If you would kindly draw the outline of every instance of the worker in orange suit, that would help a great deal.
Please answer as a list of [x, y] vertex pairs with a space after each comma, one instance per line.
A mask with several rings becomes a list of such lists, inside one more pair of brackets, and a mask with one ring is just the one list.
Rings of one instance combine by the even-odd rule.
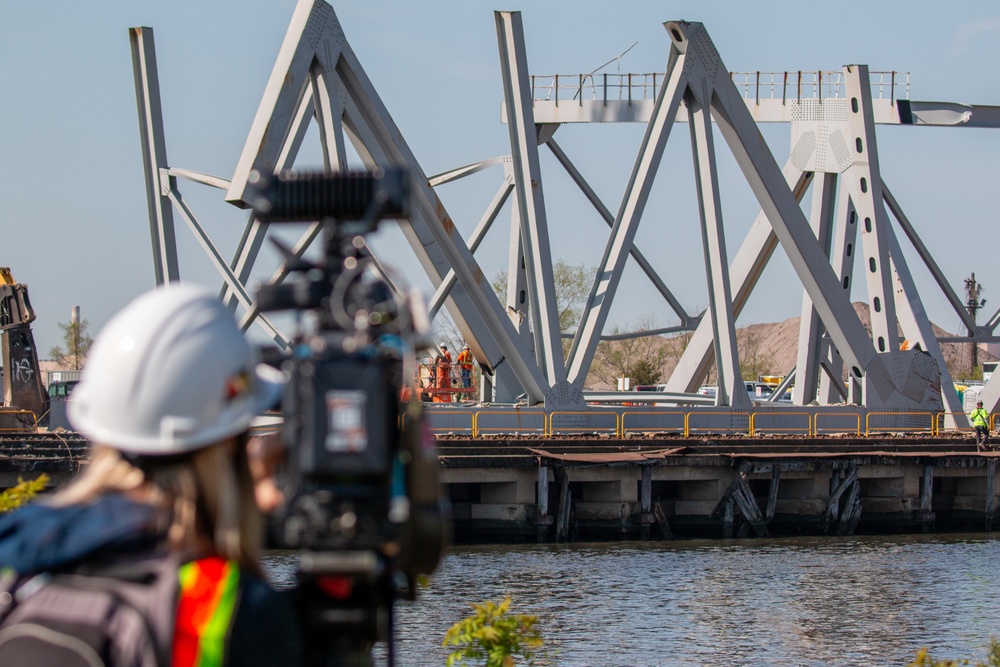
[[[449, 351], [446, 345], [442, 344], [440, 347], [440, 355], [437, 361], [436, 372], [438, 390], [447, 390], [451, 388], [451, 371], [452, 359]], [[442, 402], [451, 402], [451, 397], [449, 392], [445, 391], [439, 394], [439, 400]]]
[[473, 358], [470, 350], [470, 346], [466, 344], [457, 359], [461, 374], [463, 388], [468, 389], [471, 387], [471, 380], [473, 364]]

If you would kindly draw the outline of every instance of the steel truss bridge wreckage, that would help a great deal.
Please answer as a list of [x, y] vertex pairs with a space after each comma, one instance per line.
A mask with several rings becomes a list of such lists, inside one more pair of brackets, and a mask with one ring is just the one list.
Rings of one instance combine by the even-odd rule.
[[[994, 341], [1000, 313], [978, 326], [917, 234], [880, 172], [875, 125], [1000, 127], [1000, 108], [899, 99], [897, 73], [873, 73], [863, 64], [813, 74], [731, 75], [702, 23], [673, 21], [663, 24], [671, 46], [665, 70], [658, 74], [543, 77], [530, 75], [520, 13], [495, 12], [510, 154], [427, 177], [349, 44], [333, 9], [321, 0], [299, 0], [234, 173], [228, 179], [170, 166], [166, 154], [152, 29], [130, 29], [157, 283], [179, 279], [174, 223], [175, 209], [189, 226], [223, 278], [222, 299], [241, 315], [244, 330], [256, 321], [280, 344], [288, 341], [276, 326], [256, 310], [246, 286], [269, 226], [250, 215], [232, 259], [224, 258], [178, 189], [182, 180], [220, 188], [229, 203], [246, 209], [251, 170], [277, 173], [291, 167], [315, 118], [327, 170], [346, 170], [348, 140], [367, 167], [403, 167], [415, 182], [410, 220], [401, 223], [405, 236], [436, 289], [429, 307], [433, 316], [444, 304], [473, 352], [498, 403], [510, 403], [520, 396], [548, 411], [584, 410], [593, 396], [584, 394], [584, 384], [628, 258], [636, 262], [681, 322], [677, 327], [646, 333], [693, 332], [664, 392], [650, 392], [639, 400], [697, 404], [706, 398], [695, 393], [715, 359], [718, 379], [714, 405], [745, 411], [751, 407], [740, 374], [735, 322], [779, 243], [801, 281], [803, 293], [793, 404], [849, 404], [871, 411], [938, 411], [959, 427], [968, 423], [901, 249], [902, 237], [914, 247], [972, 336], [962, 341]], [[690, 314], [633, 242], [669, 136], [684, 121], [690, 134], [709, 299], [705, 313]], [[539, 158], [542, 146], [550, 151], [611, 229], [604, 253], [565, 362], [557, 314], [549, 235]], [[645, 122], [645, 133], [616, 213], [601, 200], [553, 137], [562, 123]], [[716, 162], [720, 134], [760, 204], [760, 211], [733, 259], [727, 256]], [[503, 180], [469, 239], [463, 239], [433, 188], [494, 165], [503, 165]], [[498, 300], [474, 253], [504, 204], [513, 195], [506, 304]], [[781, 167], [758, 131], [757, 122], [791, 122], [792, 151]], [[867, 333], [849, 300], [858, 250], [871, 313], [871, 336]], [[1000, 374], [995, 374], [980, 396], [992, 412], [1000, 401]], [[302, 254], [320, 231], [314, 223], [293, 249]], [[901, 349], [899, 332], [918, 349]], [[801, 200], [812, 186], [808, 216]], [[280, 283], [286, 273], [279, 269], [270, 280]]]

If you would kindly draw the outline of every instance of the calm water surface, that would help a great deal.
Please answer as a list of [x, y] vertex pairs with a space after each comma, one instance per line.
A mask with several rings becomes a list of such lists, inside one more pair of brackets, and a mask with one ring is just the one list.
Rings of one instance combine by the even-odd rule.
[[[417, 601], [398, 604], [397, 663], [402, 667], [441, 667], [448, 653], [439, 645], [448, 626], [469, 613], [469, 603], [512, 596], [514, 612], [536, 614], [554, 664], [565, 666], [753, 665], [794, 666], [905, 666], [919, 647], [928, 647], [935, 657], [983, 659], [991, 636], [1000, 638], [1000, 598], [997, 587], [1000, 539], [981, 535], [818, 538], [761, 540], [454, 547]], [[293, 580], [294, 557], [272, 554], [265, 564], [274, 581], [281, 586]]]

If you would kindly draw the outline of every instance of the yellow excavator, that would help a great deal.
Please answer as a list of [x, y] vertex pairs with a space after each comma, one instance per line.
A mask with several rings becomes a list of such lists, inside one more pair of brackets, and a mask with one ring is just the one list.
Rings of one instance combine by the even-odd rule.
[[15, 282], [8, 267], [0, 267], [0, 332], [2, 336], [3, 385], [4, 389], [3, 405], [0, 409], [0, 432], [14, 430], [37, 430], [39, 426], [44, 424], [48, 416], [49, 397], [40, 374], [38, 356], [30, 325], [36, 318], [28, 296], [27, 285]]

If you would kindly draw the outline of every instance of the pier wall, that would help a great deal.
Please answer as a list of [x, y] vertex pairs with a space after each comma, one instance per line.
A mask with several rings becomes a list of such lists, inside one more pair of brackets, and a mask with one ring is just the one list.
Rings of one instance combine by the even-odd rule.
[[456, 541], [467, 541], [709, 538], [751, 536], [991, 530], [997, 511], [996, 457], [975, 455], [864, 455], [830, 456], [668, 456], [645, 461], [520, 460], [505, 463], [493, 460], [481, 467], [470, 461], [443, 461], [442, 479], [453, 507]]

